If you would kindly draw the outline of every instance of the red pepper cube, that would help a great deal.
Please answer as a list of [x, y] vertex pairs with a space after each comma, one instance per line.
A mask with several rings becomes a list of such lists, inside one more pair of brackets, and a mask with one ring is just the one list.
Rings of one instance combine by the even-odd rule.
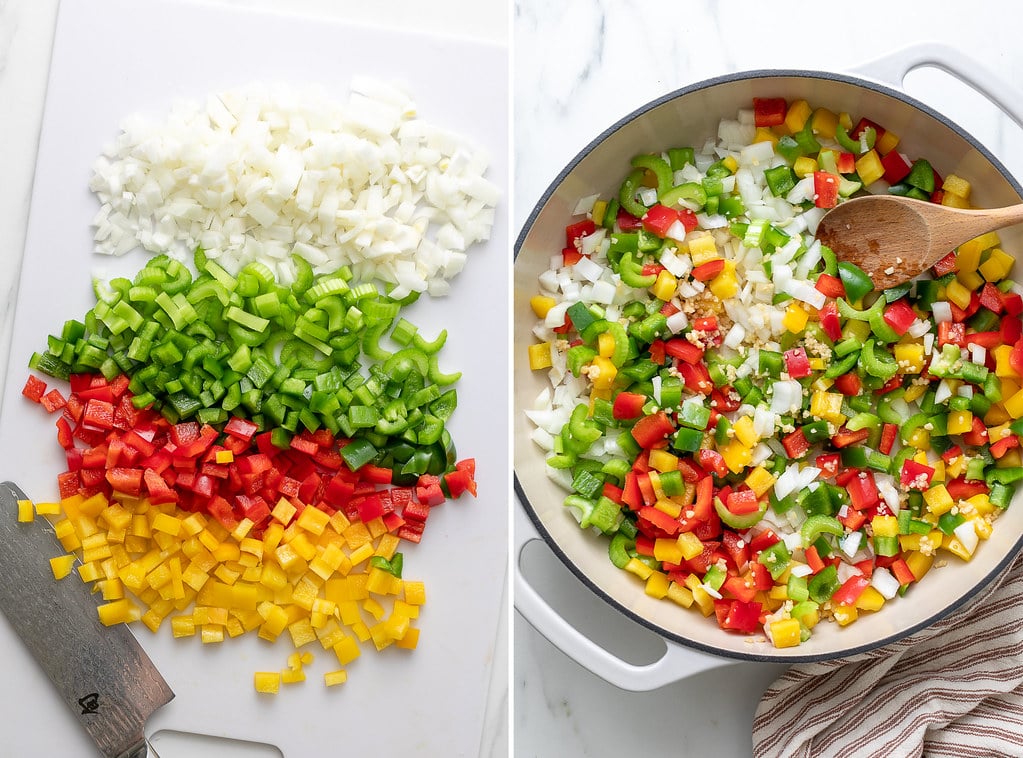
[[693, 364], [682, 362], [678, 364], [677, 368], [683, 379], [684, 384], [690, 391], [704, 395], [708, 395], [713, 391], [714, 386], [707, 368], [703, 362]]
[[647, 399], [645, 395], [625, 391], [621, 391], [615, 397], [612, 408], [612, 414], [614, 419], [619, 420], [625, 420], [639, 417], [645, 404]]
[[704, 350], [686, 339], [682, 338], [673, 338], [665, 342], [665, 351], [666, 355], [683, 361], [690, 364], [695, 364], [701, 361], [704, 355]]
[[876, 505], [879, 500], [879, 494], [872, 473], [861, 471], [858, 475], [850, 479], [845, 485], [850, 497], [850, 506], [856, 510], [863, 510]]
[[648, 449], [667, 438], [676, 429], [664, 411], [660, 410], [653, 414], [643, 417], [632, 428], [631, 433], [637, 444], [644, 449]]
[[692, 278], [699, 281], [704, 282], [710, 281], [716, 277], [723, 271], [725, 264], [725, 260], [720, 258], [702, 264], [694, 268], [691, 273]]
[[808, 357], [803, 347], [797, 347], [784, 352], [784, 358], [786, 365], [786, 370], [792, 379], [804, 378], [810, 376], [812, 373]]
[[597, 227], [594, 220], [586, 219], [569, 225], [566, 228], [566, 247], [579, 249], [577, 244], [581, 239], [594, 233]]
[[814, 179], [814, 202], [817, 207], [826, 208], [834, 208], [838, 203], [838, 197], [839, 177], [829, 172], [821, 171], [817, 171], [813, 173]]
[[903, 487], [920, 490], [924, 490], [930, 487], [931, 479], [935, 473], [935, 469], [931, 467], [917, 462], [910, 458], [904, 461], [900, 474], [900, 483]]
[[834, 385], [839, 392], [848, 397], [854, 397], [860, 394], [862, 387], [862, 383], [860, 377], [854, 372], [850, 372], [836, 378]]
[[674, 223], [681, 221], [679, 211], [660, 204], [656, 204], [649, 208], [642, 219], [643, 228], [662, 239], [667, 236], [669, 230]]
[[784, 123], [788, 108], [785, 98], [761, 98], [753, 97], [754, 120], [757, 127], [765, 127], [776, 126]]
[[983, 287], [979, 295], [980, 305], [997, 314], [999, 314], [1005, 309], [1000, 291], [990, 282], [986, 282]]
[[29, 376], [22, 390], [22, 395], [34, 402], [40, 402], [46, 391], [46, 383], [34, 375]]
[[814, 287], [827, 297], [834, 298], [845, 297], [845, 288], [840, 278], [826, 273], [820, 273]]
[[884, 170], [883, 178], [890, 184], [896, 184], [900, 182], [908, 176], [911, 170], [912, 164], [906, 156], [893, 149], [881, 158], [881, 163]]
[[943, 257], [932, 266], [932, 270], [935, 277], [939, 278], [953, 272], [958, 271], [958, 266], [955, 252], [951, 251]]
[[908, 329], [916, 320], [916, 314], [906, 299], [899, 299], [889, 305], [885, 310], [883, 314], [883, 319], [900, 337], [904, 335]]

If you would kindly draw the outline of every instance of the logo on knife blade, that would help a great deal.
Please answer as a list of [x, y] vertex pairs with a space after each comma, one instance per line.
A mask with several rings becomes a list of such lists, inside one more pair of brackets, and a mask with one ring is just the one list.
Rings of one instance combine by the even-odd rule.
[[89, 693], [78, 700], [79, 705], [82, 707], [82, 715], [93, 715], [98, 714], [99, 700], [99, 694], [94, 692], [95, 693]]

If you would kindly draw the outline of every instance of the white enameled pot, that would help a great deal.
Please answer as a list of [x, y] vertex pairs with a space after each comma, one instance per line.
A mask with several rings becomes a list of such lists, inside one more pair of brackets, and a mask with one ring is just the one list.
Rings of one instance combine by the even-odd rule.
[[[919, 630], [967, 602], [1009, 564], [1023, 544], [1023, 502], [1015, 502], [997, 522], [992, 538], [982, 544], [969, 564], [951, 560], [902, 598], [844, 628], [827, 622], [817, 626], [810, 641], [796, 648], [776, 649], [768, 642], [722, 632], [713, 619], [646, 595], [634, 576], [615, 568], [607, 558], [607, 541], [581, 529], [562, 503], [565, 493], [545, 475], [543, 452], [530, 441], [531, 425], [524, 415], [546, 382], [545, 372], [530, 372], [527, 357], [533, 319], [528, 300], [536, 292], [537, 276], [563, 247], [564, 229], [579, 198], [597, 193], [606, 198], [615, 192], [632, 155], [686, 145], [701, 145], [716, 132], [718, 121], [750, 106], [754, 97], [804, 98], [811, 104], [870, 118], [901, 136], [899, 150], [913, 157], [928, 157], [940, 174], [957, 173], [973, 182], [972, 203], [978, 207], [997, 207], [1022, 202], [1023, 190], [999, 161], [971, 135], [932, 109], [878, 79], [901, 85], [906, 73], [920, 66], [936, 66], [954, 75], [989, 98], [1011, 119], [1023, 127], [1023, 94], [951, 48], [926, 45], [899, 52], [859, 69], [865, 77], [816, 71], [765, 70], [736, 73], [693, 84], [655, 100], [608, 128], [567, 164], [535, 206], [516, 243], [514, 270], [514, 412], [513, 423], [515, 484], [520, 504], [515, 520], [515, 604], [518, 611], [543, 635], [591, 672], [624, 689], [647, 691], [713, 666], [743, 660], [783, 663], [847, 657], [887, 643]], [[531, 585], [522, 572], [523, 546], [541, 538], [581, 581], [614, 608], [660, 635], [667, 642], [665, 655], [649, 665], [633, 665], [604, 649], [567, 621]], [[1006, 251], [1023, 252], [1023, 226], [1000, 232]]]

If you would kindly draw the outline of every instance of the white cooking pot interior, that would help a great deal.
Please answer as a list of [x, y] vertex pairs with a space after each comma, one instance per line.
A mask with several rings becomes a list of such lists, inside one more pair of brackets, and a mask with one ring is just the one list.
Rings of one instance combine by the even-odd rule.
[[[927, 157], [942, 176], [955, 172], [973, 182], [972, 203], [978, 207], [996, 207], [1021, 202], [1023, 191], [993, 156], [966, 133], [929, 108], [894, 90], [858, 79], [825, 73], [764, 71], [739, 74], [697, 84], [666, 97], [627, 117], [588, 146], [556, 179], [527, 222], [517, 243], [514, 270], [514, 460], [517, 490], [523, 506], [541, 534], [567, 566], [600, 596], [624, 613], [667, 638], [698, 649], [730, 657], [761, 660], [812, 660], [847, 656], [899, 638], [934, 621], [970, 599], [1009, 563], [1021, 546], [1023, 518], [1022, 490], [997, 522], [992, 537], [982, 543], [969, 564], [949, 556], [946, 565], [938, 566], [903, 598], [887, 603], [879, 613], [862, 613], [857, 621], [843, 629], [832, 623], [819, 623], [810, 641], [796, 648], [776, 649], [768, 642], [719, 630], [714, 619], [646, 595], [636, 577], [613, 566], [607, 558], [607, 540], [580, 528], [562, 503], [566, 493], [546, 478], [543, 452], [529, 439], [531, 425], [521, 412], [531, 406], [546, 382], [546, 372], [530, 372], [527, 357], [533, 319], [528, 300], [536, 292], [537, 276], [563, 247], [564, 229], [579, 198], [596, 193], [604, 197], [614, 196], [633, 155], [680, 146], [700, 146], [716, 133], [719, 120], [751, 106], [753, 96], [805, 99], [811, 104], [872, 119], [902, 137], [898, 149], [913, 158]], [[1016, 227], [1000, 232], [1004, 249], [1012, 254], [1023, 249], [1023, 229]]]

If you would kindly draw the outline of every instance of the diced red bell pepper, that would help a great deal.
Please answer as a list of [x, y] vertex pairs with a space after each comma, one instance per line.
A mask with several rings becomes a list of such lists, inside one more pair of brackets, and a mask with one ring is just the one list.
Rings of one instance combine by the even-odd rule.
[[[976, 332], [967, 334], [965, 339], [966, 345], [976, 345], [981, 346], [987, 349], [991, 349], [1003, 343], [1004, 342], [1001, 331], [990, 331], [986, 332]], [[1013, 317], [1005, 317], [1002, 321], [1003, 325], [1007, 322], [1011, 321]]]
[[845, 606], [849, 606], [854, 605], [856, 601], [868, 586], [871, 583], [867, 577], [860, 575], [854, 575], [847, 579], [832, 596], [831, 600], [832, 605]]
[[965, 324], [953, 322], [940, 322], [938, 325], [938, 333], [937, 338], [939, 347], [949, 344], [965, 347], [967, 343], [966, 340], [966, 329]]
[[86, 429], [101, 430], [108, 430], [113, 428], [114, 407], [111, 402], [97, 399], [91, 399], [86, 402], [83, 414], [82, 424]]
[[678, 371], [682, 376], [685, 386], [692, 392], [704, 395], [708, 395], [713, 391], [714, 386], [707, 368], [705, 364], [701, 362], [694, 364], [684, 362], [680, 362], [677, 366]]
[[647, 231], [663, 239], [667, 235], [668, 231], [674, 223], [681, 221], [679, 213], [676, 209], [658, 204], [653, 205], [655, 206], [650, 207], [642, 218], [643, 228]]
[[140, 496], [143, 476], [143, 470], [135, 468], [118, 468], [107, 469], [105, 477], [115, 492], [135, 497]]
[[932, 266], [932, 270], [936, 279], [958, 270], [958, 265], [955, 252], [951, 251], [944, 256]]
[[683, 338], [673, 338], [665, 341], [665, 355], [676, 358], [691, 364], [695, 364], [703, 359], [704, 351], [702, 348]]
[[893, 561], [889, 567], [893, 575], [901, 585], [907, 585], [917, 580], [909, 567], [903, 558], [898, 558]]
[[758, 533], [750, 542], [750, 552], [753, 557], [765, 549], [779, 542], [780, 538], [772, 529], [766, 529]]
[[585, 237], [593, 234], [596, 230], [596, 225], [594, 221], [590, 219], [585, 219], [578, 222], [566, 226], [566, 247], [575, 247], [578, 241]]
[[1009, 450], [1019, 447], [1019, 437], [1014, 434], [1009, 434], [998, 441], [991, 444], [989, 449], [993, 457], [1000, 460]]
[[821, 558], [816, 547], [812, 545], [805, 549], [805, 556], [807, 563], [815, 574], [822, 570], [825, 566], [825, 564]]
[[421, 475], [416, 486], [416, 496], [419, 501], [429, 506], [439, 505], [444, 502], [444, 495], [440, 487], [440, 481], [438, 477], [430, 475]]
[[853, 431], [843, 427], [831, 438], [831, 442], [834, 447], [841, 448], [864, 441], [869, 435], [869, 429], [864, 429]]
[[741, 405], [741, 399], [732, 387], [715, 388], [710, 394], [711, 403], [715, 409], [722, 413], [727, 413], [736, 411]]
[[249, 420], [236, 417], [232, 417], [224, 427], [225, 434], [248, 441], [251, 440], [258, 430], [258, 425]]
[[762, 605], [758, 602], [745, 602], [741, 600], [733, 600], [730, 604], [721, 626], [724, 629], [747, 633], [754, 633], [761, 625], [760, 618], [762, 611]]
[[674, 535], [678, 533], [680, 528], [679, 522], [666, 513], [653, 506], [643, 506], [639, 511], [639, 516], [659, 529], [669, 535]]
[[840, 174], [849, 174], [854, 173], [856, 169], [855, 164], [856, 157], [852, 152], [840, 151], [836, 157], [836, 168]]
[[864, 510], [877, 504], [879, 500], [879, 495], [873, 475], [869, 472], [862, 472], [848, 481], [845, 486], [850, 496], [850, 506], [857, 510]]
[[872, 128], [875, 132], [876, 140], [884, 135], [886, 130], [874, 121], [865, 117], [861, 117], [857, 123], [849, 133], [850, 137], [855, 140], [859, 140], [863, 132], [868, 128]]
[[859, 375], [854, 372], [850, 372], [836, 378], [834, 385], [839, 392], [848, 397], [853, 397], [860, 394], [862, 387], [862, 383]]
[[709, 470], [720, 478], [724, 478], [728, 473], [728, 468], [722, 455], [718, 451], [707, 449], [702, 449], [696, 452], [696, 459], [699, 466], [705, 470]]
[[626, 210], [619, 209], [616, 215], [616, 225], [624, 232], [630, 232], [637, 231], [644, 226], [641, 219], [628, 213]]
[[974, 416], [973, 418], [971, 431], [963, 434], [963, 439], [968, 445], [981, 446], [987, 443], [989, 438], [988, 431], [981, 418]]
[[654, 413], [642, 418], [633, 426], [631, 433], [634, 440], [643, 448], [650, 448], [661, 442], [676, 429], [663, 409]]
[[959, 477], [945, 483], [947, 491], [953, 500], [966, 500], [978, 494], [986, 494], [990, 491], [984, 481], [968, 481], [963, 477]]
[[1014, 292], [1002, 293], [1003, 306], [1007, 313], [1014, 316], [1020, 316], [1023, 312], [1023, 296]]
[[826, 208], [834, 208], [838, 203], [838, 197], [839, 177], [829, 172], [821, 171], [817, 171], [813, 173], [814, 181], [814, 202], [817, 207]]
[[615, 397], [612, 408], [612, 414], [614, 419], [619, 420], [625, 420], [639, 417], [647, 400], [645, 395], [625, 391], [621, 391]]
[[815, 463], [816, 467], [822, 470], [821, 476], [825, 478], [832, 478], [837, 474], [841, 461], [841, 456], [837, 453], [825, 453], [817, 456]]
[[808, 377], [812, 374], [812, 370], [810, 366], [809, 360], [804, 348], [800, 346], [784, 352], [784, 358], [787, 372], [792, 379], [796, 379]]
[[1015, 344], [1023, 335], [1023, 321], [1017, 316], [1011, 315], [1007, 313], [1000, 321], [1000, 336], [1002, 343], [1010, 345]]
[[1004, 307], [1000, 291], [990, 282], [986, 282], [983, 287], [979, 295], [980, 305], [997, 314], [999, 314], [1003, 311]]
[[664, 364], [666, 358], [665, 353], [665, 344], [663, 340], [655, 339], [650, 345], [649, 349], [650, 359], [652, 362], [660, 366]]
[[579, 250], [574, 247], [567, 247], [562, 250], [562, 265], [565, 267], [573, 266], [581, 260], [584, 256]]
[[58, 389], [54, 388], [42, 396], [39, 401], [40, 403], [48, 413], [52, 413], [66, 406], [66, 400], [62, 394]]
[[[746, 602], [751, 602], [755, 599], [757, 590], [752, 585], [752, 578], [749, 582], [743, 577], [736, 575], [729, 575], [725, 580], [721, 588], [721, 594], [727, 597]], [[729, 534], [732, 532], [727, 532], [724, 534]]]
[[658, 263], [646, 263], [642, 265], [641, 274], [644, 276], [651, 276], [649, 275], [657, 276], [661, 271], [666, 270], [664, 266]]
[[756, 126], [761, 127], [765, 127], [776, 126], [784, 123], [787, 112], [787, 104], [785, 98], [758, 98], [753, 98], [754, 120]]
[[807, 454], [810, 448], [810, 445], [801, 428], [797, 428], [792, 432], [782, 438], [782, 443], [789, 458], [794, 460], [801, 458]]
[[891, 303], [885, 310], [883, 314], [883, 319], [900, 337], [904, 335], [908, 329], [916, 320], [916, 314], [908, 302], [903, 298]]
[[[845, 288], [840, 278], [826, 273], [820, 273], [815, 284], [815, 288], [827, 297], [832, 298], [839, 298], [845, 296]], [[832, 337], [833, 340], [838, 338]]]
[[721, 542], [724, 549], [728, 554], [731, 562], [737, 570], [743, 570], [748, 562], [749, 558], [749, 548], [748, 544], [739, 534], [732, 530], [728, 530], [723, 533]]
[[910, 458], [904, 461], [900, 474], [900, 483], [903, 487], [921, 490], [929, 488], [931, 480], [935, 472], [934, 468], [917, 462]]
[[898, 435], [898, 425], [891, 423], [885, 423], [882, 428], [882, 432], [878, 448], [879, 452], [888, 456], [891, 452], [895, 441]]
[[891, 150], [881, 158], [881, 163], [884, 170], [883, 178], [890, 184], [897, 184], [908, 176], [912, 168], [912, 164], [907, 157], [895, 150]]
[[724, 259], [719, 258], [699, 265], [694, 268], [691, 273], [692, 278], [699, 281], [704, 282], [710, 281], [716, 277], [723, 271], [725, 264]]

